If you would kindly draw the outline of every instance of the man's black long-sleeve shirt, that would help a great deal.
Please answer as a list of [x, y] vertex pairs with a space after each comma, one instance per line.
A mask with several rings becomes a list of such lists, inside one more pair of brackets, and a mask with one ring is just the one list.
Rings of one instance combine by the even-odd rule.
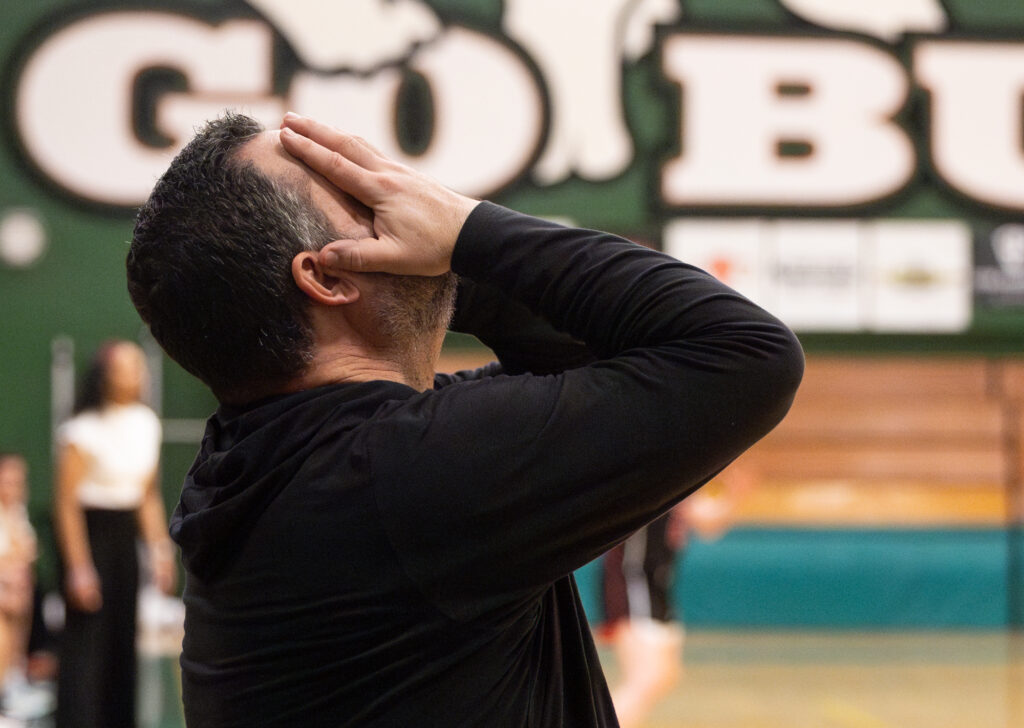
[[[454, 250], [452, 269], [475, 284], [473, 294], [461, 300], [456, 323], [493, 346], [503, 364], [438, 378], [427, 393], [386, 381], [338, 384], [278, 397], [244, 408], [222, 407], [213, 417], [171, 523], [187, 569], [186, 632], [181, 661], [186, 718], [190, 728], [237, 726], [615, 726], [614, 711], [571, 574], [700, 486], [775, 425], [788, 409], [802, 372], [802, 354], [793, 334], [773, 317], [697, 269], [611, 235], [566, 228], [482, 202], [468, 218]], [[567, 334], [556, 347], [544, 327]]]

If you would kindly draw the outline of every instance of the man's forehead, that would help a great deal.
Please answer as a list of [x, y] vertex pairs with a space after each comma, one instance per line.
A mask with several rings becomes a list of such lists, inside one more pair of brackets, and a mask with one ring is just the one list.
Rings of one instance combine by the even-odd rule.
[[239, 158], [250, 160], [267, 176], [277, 179], [285, 179], [300, 183], [304, 180], [310, 180], [315, 173], [301, 162], [287, 153], [280, 141], [280, 130], [266, 130], [256, 135], [239, 149], [238, 154]]

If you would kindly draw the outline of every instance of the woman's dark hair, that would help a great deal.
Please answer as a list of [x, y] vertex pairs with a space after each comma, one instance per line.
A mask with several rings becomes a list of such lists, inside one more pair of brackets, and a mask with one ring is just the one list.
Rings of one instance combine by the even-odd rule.
[[82, 377], [77, 391], [73, 408], [74, 415], [87, 411], [101, 409], [106, 401], [108, 373], [112, 353], [116, 346], [124, 342], [112, 340], [105, 342], [95, 351], [85, 372]]

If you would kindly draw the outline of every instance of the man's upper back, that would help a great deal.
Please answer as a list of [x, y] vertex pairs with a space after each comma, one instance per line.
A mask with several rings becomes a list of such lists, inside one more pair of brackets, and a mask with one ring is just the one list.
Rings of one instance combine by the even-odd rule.
[[[421, 394], [399, 384], [377, 382], [323, 388], [274, 400], [244, 413], [222, 411], [211, 419], [203, 450], [192, 471], [172, 526], [188, 566], [188, 622], [182, 662], [187, 718], [190, 726], [271, 725], [534, 725], [612, 724], [610, 703], [572, 578], [497, 598], [474, 599], [459, 585], [476, 580], [474, 569], [503, 572], [504, 562], [487, 563], [457, 531], [444, 534], [452, 551], [465, 550], [462, 573], [441, 554], [406, 554], [389, 532], [417, 519], [428, 529], [439, 517], [409, 512], [386, 493], [415, 488], [441, 474], [424, 473], [421, 482], [384, 483], [378, 472], [415, 460], [415, 440], [428, 441], [434, 424], [423, 411], [434, 409], [420, 400], [446, 397], [443, 391]], [[435, 558], [431, 585], [415, 580], [417, 564]], [[442, 589], [452, 583], [451, 597], [431, 598], [425, 591]], [[380, 444], [383, 437], [395, 438], [393, 453]], [[474, 447], [474, 442], [451, 443], [455, 451]], [[574, 710], [588, 715], [571, 720]], [[488, 386], [486, 382], [454, 386]]]

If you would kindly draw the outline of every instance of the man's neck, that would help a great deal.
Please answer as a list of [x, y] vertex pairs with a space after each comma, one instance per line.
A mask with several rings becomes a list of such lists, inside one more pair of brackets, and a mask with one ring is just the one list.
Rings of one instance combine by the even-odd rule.
[[316, 348], [312, 361], [301, 376], [292, 381], [288, 387], [288, 391], [299, 391], [329, 384], [352, 382], [387, 381], [401, 383], [420, 391], [432, 388], [436, 356], [425, 356], [426, 352], [404, 351], [400, 353], [383, 351], [368, 351], [359, 347], [340, 344], [333, 346]]

